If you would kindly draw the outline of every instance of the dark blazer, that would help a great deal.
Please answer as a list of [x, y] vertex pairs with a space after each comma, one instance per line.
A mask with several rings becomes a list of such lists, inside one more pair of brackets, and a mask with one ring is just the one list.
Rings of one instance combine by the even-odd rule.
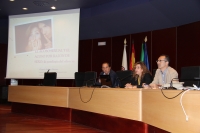
[[139, 88], [142, 88], [142, 84], [144, 83], [149, 84], [152, 82], [153, 78], [151, 74], [147, 73], [146, 73], [140, 82], [140, 85], [138, 85], [138, 80], [134, 80], [136, 79], [133, 77], [131, 78], [130, 82], [132, 85], [136, 85], [138, 89]]
[[[111, 69], [109, 74], [111, 79], [112, 84], [112, 88], [113, 87], [119, 86], [119, 83], [117, 75], [113, 70], [112, 71]], [[101, 84], [99, 82], [99, 78], [98, 77], [97, 84]], [[104, 72], [101, 72], [100, 75], [104, 75]]]

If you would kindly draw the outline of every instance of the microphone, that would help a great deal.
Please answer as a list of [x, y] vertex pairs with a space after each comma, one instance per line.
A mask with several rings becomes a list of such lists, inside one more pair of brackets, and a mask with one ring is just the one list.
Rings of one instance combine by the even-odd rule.
[[170, 90], [178, 90], [174, 87], [173, 86], [173, 80], [175, 79], [179, 79], [177, 78], [173, 78], [170, 83], [170, 87], [167, 88]]
[[[42, 86], [44, 85], [41, 83], [37, 85]], [[50, 68], [49, 70], [48, 68], [48, 71], [45, 73], [49, 73]]]

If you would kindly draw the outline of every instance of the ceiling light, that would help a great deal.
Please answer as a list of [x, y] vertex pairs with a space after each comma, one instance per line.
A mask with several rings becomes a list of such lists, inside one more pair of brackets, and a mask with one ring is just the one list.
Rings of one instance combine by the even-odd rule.
[[52, 6], [51, 9], [56, 9], [56, 7], [54, 6]]
[[24, 10], [28, 10], [28, 8], [21, 8]]
[[12, 1], [16, 1], [14, 0], [9, 0]]

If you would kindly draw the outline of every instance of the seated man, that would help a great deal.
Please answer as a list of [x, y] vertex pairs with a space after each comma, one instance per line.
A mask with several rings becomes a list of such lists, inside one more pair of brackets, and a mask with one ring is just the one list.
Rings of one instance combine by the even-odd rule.
[[178, 78], [178, 74], [176, 70], [169, 66], [170, 59], [168, 55], [161, 55], [156, 62], [157, 62], [158, 68], [156, 71], [155, 76], [152, 82], [149, 86], [144, 86], [144, 88], [148, 88], [149, 87], [153, 89], [159, 88], [160, 87], [164, 85], [165, 84], [171, 83], [172, 79], [177, 78]]
[[[105, 61], [102, 65], [102, 73], [101, 71], [100, 75], [110, 75], [110, 76], [112, 83], [112, 87], [116, 87], [119, 86], [119, 81], [116, 79], [118, 79], [116, 74], [111, 68], [110, 64], [106, 62]], [[101, 80], [99, 79], [98, 78], [97, 84], [101, 84]]]

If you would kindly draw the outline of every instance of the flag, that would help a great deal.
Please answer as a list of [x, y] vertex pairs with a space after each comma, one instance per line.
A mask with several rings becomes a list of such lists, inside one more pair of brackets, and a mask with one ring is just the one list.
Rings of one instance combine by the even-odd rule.
[[135, 53], [134, 44], [133, 42], [132, 47], [131, 53], [130, 60], [129, 70], [132, 70], [135, 63]]
[[148, 58], [147, 47], [146, 43], [147, 41], [147, 37], [145, 37], [145, 40], [143, 44], [142, 42], [141, 56], [140, 61], [143, 61], [145, 65], [146, 65], [148, 70], [149, 70], [149, 62]]
[[126, 46], [127, 46], [126, 43], [126, 38], [124, 41], [124, 48], [122, 60], [122, 68], [123, 66], [125, 71], [126, 70], [128, 69], [127, 63], [127, 59]]
[[142, 42], [141, 53], [140, 61], [144, 62], [144, 46]]
[[148, 59], [147, 46], [145, 41], [144, 46], [144, 62], [147, 67], [148, 71], [149, 69], [149, 60]]

